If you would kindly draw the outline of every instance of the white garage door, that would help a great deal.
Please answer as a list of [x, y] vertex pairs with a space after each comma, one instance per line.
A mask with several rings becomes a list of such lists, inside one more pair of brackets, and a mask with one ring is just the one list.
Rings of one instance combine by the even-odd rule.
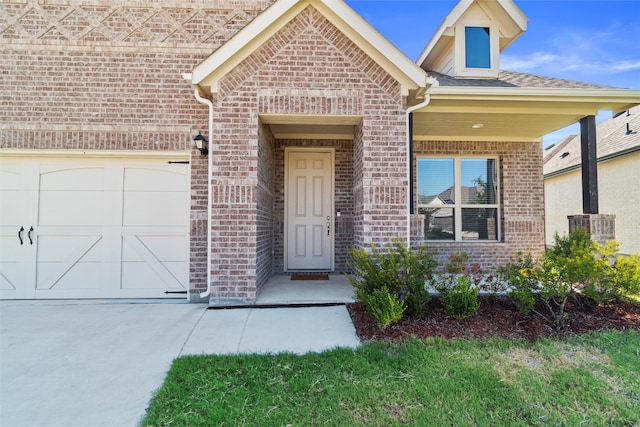
[[189, 164], [169, 163], [165, 159], [95, 158], [54, 158], [1, 156], [0, 164], [0, 298], [30, 299], [35, 298], [162, 298], [180, 296], [188, 288], [189, 224]]

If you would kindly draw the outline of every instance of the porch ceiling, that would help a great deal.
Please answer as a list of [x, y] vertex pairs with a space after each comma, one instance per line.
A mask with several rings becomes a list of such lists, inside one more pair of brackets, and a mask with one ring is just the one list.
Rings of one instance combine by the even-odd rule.
[[426, 92], [430, 97], [430, 104], [414, 112], [414, 140], [451, 140], [534, 141], [549, 133], [578, 122], [583, 117], [597, 114], [599, 110], [621, 111], [640, 101], [640, 91], [616, 91], [574, 90], [570, 91], [545, 89], [527, 90], [522, 89], [501, 91], [495, 89], [435, 87]]
[[354, 138], [354, 127], [362, 122], [362, 116], [358, 115], [310, 115], [288, 114], [259, 114], [262, 123], [269, 125], [275, 139], [345, 139], [350, 140]]

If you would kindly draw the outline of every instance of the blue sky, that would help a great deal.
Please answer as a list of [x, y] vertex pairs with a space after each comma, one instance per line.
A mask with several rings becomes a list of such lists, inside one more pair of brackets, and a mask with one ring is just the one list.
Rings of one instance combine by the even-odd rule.
[[[514, 0], [517, 5], [529, 19], [528, 30], [501, 54], [501, 68], [509, 70], [640, 90], [640, 0]], [[457, 0], [345, 0], [349, 5], [412, 60], [416, 60], [446, 15], [457, 4]], [[544, 145], [548, 146], [570, 134], [579, 134], [579, 127], [575, 125], [544, 137]], [[598, 122], [611, 116], [609, 112], [604, 112], [598, 116]]]

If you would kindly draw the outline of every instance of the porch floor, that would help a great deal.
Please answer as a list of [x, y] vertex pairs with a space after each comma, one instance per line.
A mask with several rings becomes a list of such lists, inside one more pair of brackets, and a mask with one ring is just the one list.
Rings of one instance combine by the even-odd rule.
[[342, 304], [354, 302], [353, 295], [353, 287], [347, 282], [346, 277], [342, 274], [329, 274], [329, 280], [291, 280], [291, 275], [278, 275], [271, 278], [263, 287], [257, 298], [255, 305], [259, 306], [282, 305], [319, 305]]

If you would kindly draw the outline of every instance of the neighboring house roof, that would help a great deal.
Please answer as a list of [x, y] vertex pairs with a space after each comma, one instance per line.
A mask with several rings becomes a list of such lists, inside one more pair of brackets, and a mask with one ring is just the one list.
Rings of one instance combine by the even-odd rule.
[[[422, 204], [438, 205], [442, 204], [444, 208], [447, 205], [453, 205], [455, 198], [455, 187], [451, 186], [440, 193], [436, 195], [431, 195], [425, 196], [419, 195], [419, 203]], [[477, 200], [478, 194], [483, 190], [479, 187], [473, 186], [461, 186], [461, 191], [462, 203], [472, 203]]]
[[404, 95], [408, 95], [410, 90], [421, 90], [430, 85], [425, 72], [369, 24], [343, 1], [327, 0], [278, 0], [200, 64], [195, 67], [190, 75], [184, 77], [205, 92], [214, 93], [218, 90], [217, 85], [219, 80], [243, 60], [262, 45], [266, 40], [276, 33], [306, 8], [310, 6], [318, 11], [402, 85]]
[[[597, 161], [601, 161], [635, 152], [640, 151], [640, 105], [630, 109], [602, 122], [596, 128]], [[581, 135], [574, 135], [547, 149], [544, 155], [544, 177], [549, 177], [580, 168], [581, 162]]]

